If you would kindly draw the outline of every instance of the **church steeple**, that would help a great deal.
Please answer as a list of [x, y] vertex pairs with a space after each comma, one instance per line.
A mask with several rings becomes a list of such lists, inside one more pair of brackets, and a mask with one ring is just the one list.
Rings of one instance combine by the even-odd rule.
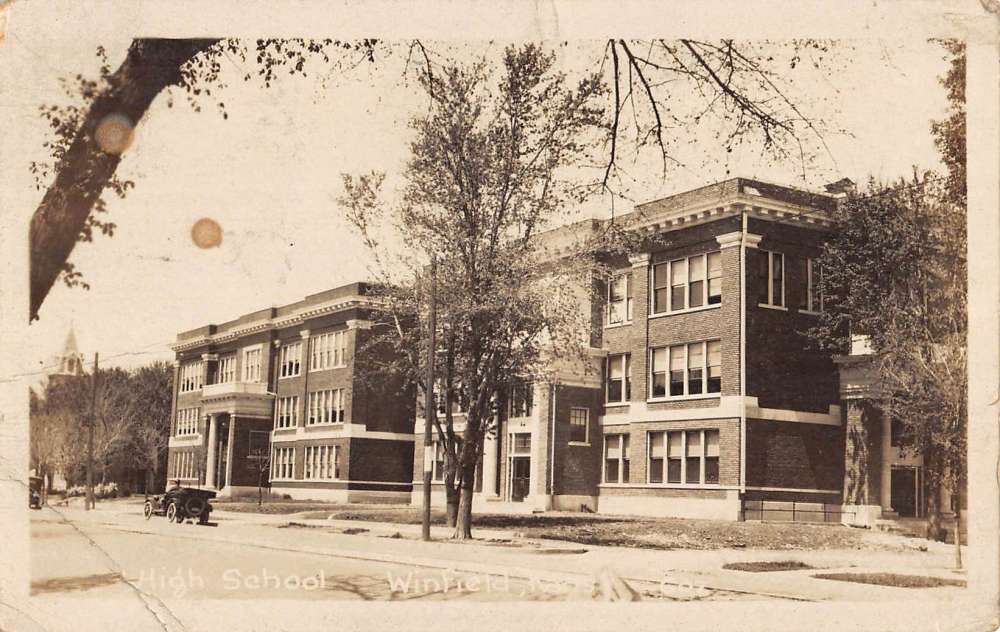
[[52, 375], [75, 376], [80, 376], [84, 375], [83, 362], [83, 357], [78, 348], [74, 329], [71, 324], [62, 353], [56, 357], [55, 369]]

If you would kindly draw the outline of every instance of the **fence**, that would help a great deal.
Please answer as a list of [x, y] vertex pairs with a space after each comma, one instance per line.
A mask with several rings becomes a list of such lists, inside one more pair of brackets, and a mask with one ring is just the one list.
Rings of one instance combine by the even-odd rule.
[[854, 511], [845, 511], [842, 504], [834, 504], [788, 501], [748, 500], [743, 500], [741, 516], [744, 521], [783, 522], [841, 523], [846, 516], [850, 522], [854, 517]]

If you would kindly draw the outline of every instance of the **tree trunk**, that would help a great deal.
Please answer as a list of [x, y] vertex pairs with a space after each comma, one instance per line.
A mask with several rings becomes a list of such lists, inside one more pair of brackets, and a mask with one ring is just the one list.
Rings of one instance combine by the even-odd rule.
[[928, 521], [926, 539], [937, 541], [943, 541], [942, 533], [944, 532], [941, 523], [941, 489], [939, 483], [933, 483], [930, 490], [928, 512]]
[[961, 515], [960, 498], [955, 498], [955, 523], [954, 528], [955, 550], [955, 561], [956, 569], [962, 569], [963, 566], [961, 548], [960, 523]]
[[177, 83], [181, 77], [180, 68], [192, 57], [219, 41], [214, 39], [136, 39], [132, 44], [125, 59], [109, 80], [110, 88], [94, 100], [81, 127], [64, 155], [55, 166], [56, 179], [46, 192], [31, 221], [29, 234], [30, 246], [30, 320], [37, 318], [39, 309], [72, 251], [92, 209], [117, 167], [121, 157], [117, 154], [105, 153], [98, 145], [95, 132], [99, 123], [109, 114], [125, 115], [134, 124], [141, 119], [155, 97], [167, 86]]
[[454, 535], [454, 539], [465, 540], [472, 538], [471, 528], [472, 524], [472, 504], [474, 491], [473, 486], [464, 484], [465, 475], [463, 478], [463, 483], [460, 490], [460, 495]]
[[459, 513], [460, 497], [460, 490], [455, 484], [454, 475], [447, 477], [445, 486], [446, 494], [446, 511], [447, 527], [456, 527], [457, 517]]

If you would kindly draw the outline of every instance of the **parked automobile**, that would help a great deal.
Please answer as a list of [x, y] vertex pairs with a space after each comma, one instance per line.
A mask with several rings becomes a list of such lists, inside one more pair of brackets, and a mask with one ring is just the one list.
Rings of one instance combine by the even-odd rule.
[[29, 508], [41, 509], [42, 505], [42, 490], [44, 482], [42, 477], [34, 476], [29, 476]]
[[149, 519], [154, 514], [168, 517], [168, 521], [180, 524], [184, 523], [188, 519], [197, 520], [197, 524], [207, 524], [212, 510], [210, 500], [216, 496], [215, 491], [184, 487], [176, 487], [169, 490], [164, 494], [151, 497], [146, 500], [143, 511], [145, 518]]

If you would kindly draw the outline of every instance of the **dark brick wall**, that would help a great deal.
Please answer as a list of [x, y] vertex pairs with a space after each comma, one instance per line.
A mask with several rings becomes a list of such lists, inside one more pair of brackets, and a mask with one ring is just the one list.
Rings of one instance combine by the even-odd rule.
[[349, 447], [350, 480], [373, 481], [411, 482], [414, 469], [413, 443], [406, 441], [395, 441], [365, 438], [351, 438]]
[[758, 420], [749, 419], [747, 430], [747, 485], [754, 487], [781, 487], [803, 489], [839, 490], [842, 486], [844, 467], [843, 447], [844, 443], [844, 427], [801, 423]]
[[[573, 386], [557, 385], [555, 389], [555, 400], [556, 416], [554, 445], [555, 449], [555, 494], [586, 495], [596, 495], [601, 473], [601, 461], [603, 448], [601, 430], [597, 418], [604, 403], [600, 389]], [[570, 416], [572, 408], [583, 408], [589, 411], [589, 445], [569, 444], [570, 430]], [[546, 425], [551, 427], [551, 418]]]
[[[249, 459], [250, 451], [250, 430], [270, 432], [273, 423], [269, 420], [236, 417], [232, 451], [233, 456], [231, 472], [231, 480], [229, 484], [239, 486], [256, 486], [258, 482], [258, 473], [257, 464]], [[264, 478], [265, 483], [269, 479], [266, 472]]]
[[882, 457], [881, 451], [882, 433], [882, 411], [866, 400], [850, 400], [845, 403], [843, 415], [845, 424], [844, 447], [844, 455], [845, 469], [843, 483], [844, 502], [849, 504], [870, 505], [877, 505], [881, 503], [881, 479]]
[[[830, 355], [815, 348], [804, 333], [817, 323], [816, 316], [799, 311], [800, 298], [805, 292], [805, 259], [818, 256], [824, 232], [753, 219], [749, 223], [749, 230], [763, 236], [758, 249], [747, 249], [747, 351], [748, 395], [757, 397], [761, 407], [825, 412], [839, 400], [837, 371]], [[785, 311], [759, 307], [757, 297], [759, 288], [766, 287], [767, 279], [760, 274], [760, 261], [767, 250], [782, 253], [784, 257], [785, 297]]]

